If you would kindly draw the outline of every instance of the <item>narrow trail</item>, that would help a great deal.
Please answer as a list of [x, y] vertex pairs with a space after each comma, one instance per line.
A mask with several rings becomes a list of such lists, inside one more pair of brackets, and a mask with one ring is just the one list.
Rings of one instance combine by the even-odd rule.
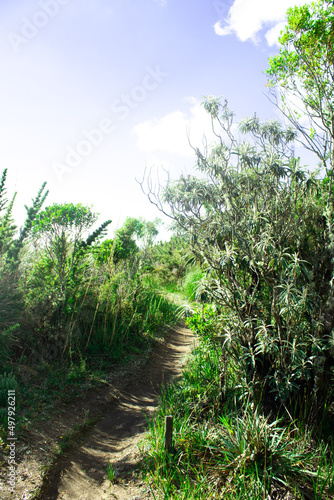
[[[163, 382], [167, 382], [181, 374], [185, 355], [189, 353], [194, 342], [194, 336], [187, 328], [177, 327], [167, 334], [165, 340], [155, 348], [146, 366], [139, 370], [135, 378], [130, 380], [119, 396], [120, 402], [117, 407], [105, 412], [105, 416], [87, 433], [81, 445], [71, 451], [59, 460], [50, 471], [38, 498], [42, 500], [141, 500], [153, 498], [148, 487], [138, 483], [135, 473], [140, 461], [140, 455], [137, 445], [143, 437], [147, 427], [147, 419], [152, 417], [157, 407], [159, 388]], [[116, 474], [116, 480], [112, 485], [105, 470], [110, 462]]]

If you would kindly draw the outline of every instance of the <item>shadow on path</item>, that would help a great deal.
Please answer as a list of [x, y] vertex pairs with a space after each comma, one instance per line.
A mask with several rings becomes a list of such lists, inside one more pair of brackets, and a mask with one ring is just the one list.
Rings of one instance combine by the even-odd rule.
[[[181, 374], [184, 357], [189, 353], [194, 342], [194, 335], [187, 329], [180, 326], [169, 332], [164, 341], [155, 348], [146, 366], [140, 369], [136, 375], [127, 385], [120, 395], [120, 401], [117, 407], [112, 409], [92, 428], [85, 434], [82, 444], [78, 447], [69, 451], [65, 457], [60, 457], [49, 472], [44, 482], [38, 499], [49, 500], [85, 500], [130, 499], [136, 491], [134, 487], [130, 488], [113, 486], [107, 478], [107, 465], [112, 462], [113, 470], [121, 473], [133, 471], [140, 460], [138, 453], [137, 445], [147, 428], [147, 418], [152, 418], [157, 407], [160, 386]], [[152, 498], [147, 496], [139, 498]]]

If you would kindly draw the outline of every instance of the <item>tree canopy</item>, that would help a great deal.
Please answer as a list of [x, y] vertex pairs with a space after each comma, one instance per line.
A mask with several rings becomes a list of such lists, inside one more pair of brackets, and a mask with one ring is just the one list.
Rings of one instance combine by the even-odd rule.
[[196, 149], [198, 176], [183, 176], [167, 185], [160, 201], [161, 209], [169, 213], [173, 220], [174, 227], [188, 238], [192, 251], [207, 271], [201, 289], [216, 309], [216, 330], [215, 341], [221, 346], [223, 366], [227, 359], [234, 359], [240, 368], [244, 387], [256, 397], [288, 406], [295, 403], [296, 393], [318, 394], [319, 410], [331, 391], [334, 364], [333, 337], [334, 318], [327, 306], [332, 294], [331, 278], [333, 274], [330, 234], [323, 230], [327, 227], [324, 212], [328, 198], [327, 184], [300, 166], [299, 159], [295, 158], [292, 145], [297, 133], [291, 128], [286, 129], [277, 122], [261, 123], [256, 116], [239, 123], [239, 130], [245, 139], [239, 143], [233, 134], [232, 114], [227, 105], [212, 97], [203, 104], [211, 115], [219, 140], [206, 155]]
[[306, 148], [315, 153], [328, 174], [334, 165], [333, 150], [334, 128], [334, 88], [333, 84], [334, 74], [334, 6], [332, 1], [318, 0], [310, 4], [291, 8], [287, 11], [287, 25], [280, 38], [281, 46], [278, 55], [269, 59], [269, 68], [267, 72], [269, 79], [268, 83], [271, 95], [282, 111], [298, 132], [298, 138]]

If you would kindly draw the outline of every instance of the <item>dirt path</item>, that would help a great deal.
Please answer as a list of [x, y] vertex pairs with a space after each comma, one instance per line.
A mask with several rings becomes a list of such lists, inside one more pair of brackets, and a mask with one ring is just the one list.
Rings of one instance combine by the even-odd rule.
[[[152, 417], [157, 406], [159, 387], [162, 383], [180, 374], [185, 355], [189, 352], [194, 342], [194, 337], [190, 331], [182, 327], [178, 327], [168, 333], [165, 339], [153, 352], [146, 366], [140, 369], [119, 394], [120, 402], [116, 408], [106, 409], [104, 417], [88, 432], [80, 446], [70, 452], [56, 463], [50, 471], [38, 498], [42, 500], [104, 500], [109, 499], [126, 500], [153, 499], [148, 487], [138, 483], [135, 474], [140, 457], [137, 445], [144, 435], [146, 427], [146, 417]], [[110, 462], [116, 474], [116, 484], [111, 484], [107, 476], [106, 468]]]

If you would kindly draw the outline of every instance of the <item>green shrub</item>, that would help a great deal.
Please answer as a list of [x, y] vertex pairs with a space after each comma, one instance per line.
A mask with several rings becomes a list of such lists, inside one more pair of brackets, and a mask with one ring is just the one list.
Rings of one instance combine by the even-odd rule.
[[303, 169], [289, 148], [297, 136], [293, 129], [284, 129], [279, 122], [261, 123], [256, 116], [239, 123], [239, 130], [245, 137], [243, 143], [234, 138], [232, 128], [233, 113], [217, 99], [210, 96], [204, 104], [205, 109], [210, 113], [218, 134], [219, 126], [221, 131], [220, 141], [204, 154], [196, 150], [197, 166], [201, 176], [187, 176], [168, 184], [162, 197], [169, 207], [175, 226], [187, 236], [194, 256], [206, 270], [205, 277], [196, 267], [186, 278], [185, 287], [192, 298], [196, 296], [196, 285], [202, 277], [202, 284], [197, 294], [205, 292], [207, 302], [216, 305], [216, 336], [221, 338], [222, 359], [233, 358], [240, 368], [240, 382], [245, 390], [245, 398], [251, 392], [255, 402], [266, 401], [267, 410], [285, 408], [287, 419], [294, 410], [298, 401], [297, 412], [302, 412], [305, 400], [310, 409], [308, 422], [321, 421], [324, 411], [334, 399], [334, 361], [333, 338], [334, 325], [333, 250], [333, 198], [326, 182]]
[[186, 274], [184, 278], [182, 288], [184, 293], [188, 299], [194, 301], [200, 298], [201, 293], [200, 288], [202, 280], [205, 274], [200, 267], [197, 266], [190, 269]]
[[[308, 432], [300, 432], [294, 423], [286, 427], [283, 421], [264, 416], [259, 408], [250, 403], [242, 404], [234, 387], [235, 379], [232, 372], [229, 378], [230, 399], [221, 406], [217, 386], [219, 376], [217, 352], [208, 345], [197, 349], [190, 358], [180, 380], [162, 390], [159, 410], [155, 421], [150, 423], [149, 446], [144, 446], [148, 478], [165, 498], [215, 498], [260, 500], [269, 496], [304, 498], [304, 494], [316, 499], [334, 497], [334, 464], [333, 453], [322, 445], [316, 445]], [[164, 447], [164, 421], [166, 414], [174, 417], [173, 432], [173, 452], [167, 456]]]

